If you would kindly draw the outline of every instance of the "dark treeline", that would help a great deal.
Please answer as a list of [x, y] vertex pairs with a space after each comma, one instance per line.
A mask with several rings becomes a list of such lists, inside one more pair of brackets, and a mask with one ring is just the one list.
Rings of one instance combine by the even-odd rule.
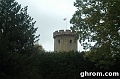
[[[6, 54], [1, 60], [2, 60], [1, 64], [0, 65], [0, 75], [1, 79], [80, 79], [81, 77], [80, 73], [83, 72], [87, 71], [88, 72], [107, 72], [119, 72], [120, 68], [119, 66], [120, 61], [117, 61], [111, 68], [107, 69], [101, 69], [100, 67], [96, 67], [94, 64], [98, 62], [91, 62], [89, 58], [85, 57], [86, 52], [72, 52], [74, 51], [66, 52], [57, 52], [59, 53], [49, 52], [40, 51], [30, 55], [26, 54], [25, 55], [21, 55], [17, 53]], [[83, 77], [86, 79], [98, 79], [98, 77], [91, 77], [87, 76], [89, 77]], [[108, 77], [111, 79], [116, 79], [119, 77]], [[102, 78], [101, 76], [100, 78]], [[107, 78], [106, 76], [105, 78]]]
[[[56, 53], [52, 52], [48, 52], [40, 53], [39, 58], [39, 66], [38, 64], [40, 71], [39, 69], [39, 74], [40, 74], [42, 79], [80, 79], [81, 77], [80, 73], [83, 72], [87, 71], [88, 72], [95, 72], [99, 71], [100, 72], [104, 72], [102, 73], [107, 72], [114, 71], [119, 72], [120, 67], [118, 67], [119, 65], [119, 61], [116, 62], [111, 68], [107, 69], [101, 69], [100, 67], [96, 67], [96, 65], [94, 65], [98, 62], [91, 62], [89, 58], [85, 57], [86, 52], [75, 52], [72, 51], [68, 52], [60, 52]], [[98, 79], [98, 77], [83, 77], [86, 79]], [[118, 77], [111, 77], [109, 78], [115, 79]]]
[[45, 53], [41, 53], [40, 57], [39, 61], [40, 60], [39, 64], [40, 63], [39, 67], [40, 65], [40, 72], [43, 79], [74, 79], [78, 77], [79, 77], [80, 72], [83, 71], [87, 70], [90, 71], [94, 68], [94, 64], [92, 62], [91, 64], [89, 60], [85, 60], [83, 57], [83, 55], [86, 53], [82, 52], [83, 53], [74, 52], [70, 51], [72, 52], [62, 52], [56, 53], [52, 52], [54, 53], [49, 52]]

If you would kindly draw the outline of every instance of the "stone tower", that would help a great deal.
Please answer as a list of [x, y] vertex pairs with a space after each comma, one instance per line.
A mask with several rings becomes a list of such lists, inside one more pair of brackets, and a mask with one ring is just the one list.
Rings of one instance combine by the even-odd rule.
[[54, 51], [58, 51], [56, 52], [62, 51], [66, 51], [67, 52], [72, 50], [77, 51], [77, 40], [75, 40], [75, 35], [72, 31], [71, 33], [71, 30], [65, 30], [67, 31], [61, 30], [57, 31], [56, 30], [53, 34], [54, 42]]

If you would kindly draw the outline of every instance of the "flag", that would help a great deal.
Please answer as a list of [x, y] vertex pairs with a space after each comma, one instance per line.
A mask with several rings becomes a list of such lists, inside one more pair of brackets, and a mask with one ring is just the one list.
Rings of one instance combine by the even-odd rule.
[[62, 19], [65, 21], [67, 18]]

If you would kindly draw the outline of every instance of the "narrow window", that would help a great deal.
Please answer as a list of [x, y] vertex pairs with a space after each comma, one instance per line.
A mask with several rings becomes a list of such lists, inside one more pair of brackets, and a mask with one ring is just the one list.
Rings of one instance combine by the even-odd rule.
[[58, 40], [58, 43], [60, 43], [60, 40]]
[[72, 43], [72, 40], [70, 40], [70, 43]]

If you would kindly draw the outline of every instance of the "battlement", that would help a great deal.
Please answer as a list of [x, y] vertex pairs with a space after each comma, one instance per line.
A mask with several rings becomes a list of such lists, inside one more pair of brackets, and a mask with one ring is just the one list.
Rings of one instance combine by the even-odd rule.
[[66, 36], [64, 35], [74, 36], [76, 34], [74, 33], [70, 30], [64, 30], [66, 31], [62, 30], [58, 30], [60, 31], [55, 31], [53, 34], [53, 38], [57, 37], [58, 36]]

